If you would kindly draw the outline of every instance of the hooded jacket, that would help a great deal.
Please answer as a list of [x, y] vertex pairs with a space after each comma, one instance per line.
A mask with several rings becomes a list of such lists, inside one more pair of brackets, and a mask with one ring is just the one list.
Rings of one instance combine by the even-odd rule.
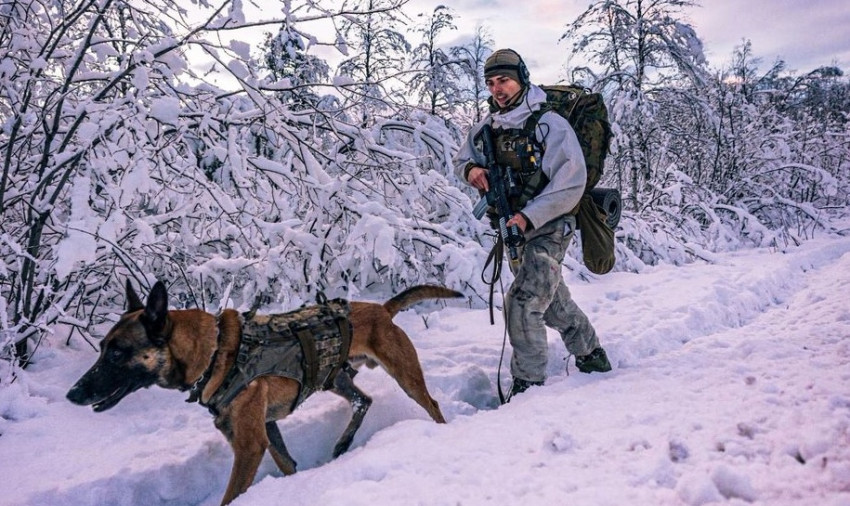
[[[540, 168], [550, 181], [537, 196], [528, 201], [521, 211], [533, 227], [538, 228], [555, 218], [567, 214], [577, 206], [583, 194], [587, 178], [587, 172], [581, 148], [574, 131], [565, 118], [552, 111], [547, 111], [541, 116], [535, 131], [536, 140], [545, 146]], [[454, 158], [455, 174], [466, 183], [469, 169], [473, 166], [486, 167], [486, 160], [481, 147], [475, 140], [484, 125], [489, 123], [494, 129], [521, 129], [534, 111], [539, 110], [546, 101], [546, 93], [533, 83], [528, 88], [517, 105], [505, 111], [493, 112], [471, 128], [464, 143]]]

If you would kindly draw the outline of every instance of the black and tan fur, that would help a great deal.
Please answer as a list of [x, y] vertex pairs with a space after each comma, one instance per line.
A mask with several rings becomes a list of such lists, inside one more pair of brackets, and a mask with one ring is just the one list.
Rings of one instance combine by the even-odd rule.
[[[201, 402], [209, 401], [234, 363], [241, 334], [241, 317], [235, 310], [225, 310], [219, 317], [197, 309], [167, 310], [167, 290], [161, 281], [155, 284], [144, 305], [128, 281], [126, 286], [128, 309], [101, 342], [100, 356], [91, 369], [82, 376], [67, 394], [68, 400], [81, 405], [91, 405], [96, 412], [110, 409], [131, 392], [154, 385], [170, 389], [190, 389], [209, 368], [211, 377], [201, 392]], [[292, 379], [276, 376], [263, 376], [254, 380], [227, 405], [220, 408], [214, 423], [232, 445], [234, 461], [229, 482], [221, 504], [227, 504], [250, 487], [264, 453], [267, 449], [282, 472], [287, 475], [295, 472], [296, 464], [287, 451], [275, 421], [288, 416], [299, 394], [299, 383]], [[426, 410], [436, 423], [446, 423], [438, 405], [428, 392], [416, 351], [405, 332], [391, 321], [398, 312], [420, 301], [437, 298], [462, 297], [460, 293], [443, 287], [423, 285], [411, 288], [382, 304], [352, 301], [350, 317], [353, 333], [349, 356], [350, 362], [364, 360], [377, 362], [392, 376], [409, 396]], [[353, 409], [352, 419], [333, 449], [335, 458], [347, 450], [372, 400], [354, 385], [350, 368], [344, 368], [335, 376], [331, 390], [349, 401]]]

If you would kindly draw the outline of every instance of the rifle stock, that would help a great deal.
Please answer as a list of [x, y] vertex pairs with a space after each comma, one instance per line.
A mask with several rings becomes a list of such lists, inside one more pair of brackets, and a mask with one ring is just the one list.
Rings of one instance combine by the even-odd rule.
[[473, 208], [473, 215], [476, 219], [480, 220], [484, 215], [486, 211], [489, 206], [488, 200], [485, 194]]

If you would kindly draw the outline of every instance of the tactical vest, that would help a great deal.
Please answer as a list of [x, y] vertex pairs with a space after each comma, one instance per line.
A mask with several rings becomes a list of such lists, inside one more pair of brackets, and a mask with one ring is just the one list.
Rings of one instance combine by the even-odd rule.
[[299, 395], [291, 409], [295, 408], [316, 391], [331, 388], [336, 375], [348, 360], [352, 332], [351, 323], [348, 317], [350, 310], [348, 302], [342, 299], [335, 299], [313, 306], [305, 307], [288, 313], [269, 315], [243, 315], [242, 333], [236, 361], [224, 380], [206, 405], [214, 414], [229, 403], [253, 380], [261, 376], [269, 375], [285, 377], [299, 382], [301, 386]]
[[512, 210], [519, 213], [529, 201], [538, 195], [550, 181], [541, 168], [544, 146], [535, 139], [533, 131], [529, 132], [523, 128], [506, 129], [502, 128], [494, 128], [495, 162], [501, 166], [510, 168], [519, 187], [517, 192], [509, 197]]

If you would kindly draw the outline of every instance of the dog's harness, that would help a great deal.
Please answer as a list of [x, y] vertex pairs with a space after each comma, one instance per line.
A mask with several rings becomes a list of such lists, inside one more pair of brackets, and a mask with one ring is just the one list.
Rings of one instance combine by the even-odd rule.
[[321, 296], [317, 305], [305, 307], [287, 313], [270, 315], [256, 315], [248, 312], [242, 315], [241, 336], [236, 360], [220, 386], [206, 403], [200, 400], [200, 395], [209, 380], [215, 356], [210, 367], [192, 387], [189, 402], [198, 401], [216, 416], [222, 407], [228, 405], [252, 381], [260, 376], [269, 375], [285, 377], [299, 382], [301, 386], [298, 397], [290, 409], [294, 409], [316, 391], [325, 390], [333, 386], [333, 382], [340, 369], [346, 366], [351, 342], [352, 329], [349, 317], [350, 309], [348, 301], [342, 299], [326, 300]]

